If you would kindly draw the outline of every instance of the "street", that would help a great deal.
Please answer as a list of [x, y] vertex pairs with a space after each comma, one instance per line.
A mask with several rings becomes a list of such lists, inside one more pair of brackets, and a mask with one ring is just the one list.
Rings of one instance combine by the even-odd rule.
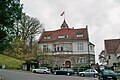
[[4, 80], [98, 80], [95, 78], [90, 77], [86, 77], [72, 76], [59, 75], [47, 74], [37, 74], [29, 72], [24, 71], [12, 70], [6, 70], [0, 69], [0, 76], [4, 77]]

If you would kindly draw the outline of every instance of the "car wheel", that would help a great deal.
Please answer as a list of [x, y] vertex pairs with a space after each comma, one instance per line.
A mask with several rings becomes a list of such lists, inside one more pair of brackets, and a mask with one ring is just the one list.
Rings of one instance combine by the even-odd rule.
[[46, 74], [48, 72], [44, 71], [43, 74]]
[[67, 75], [70, 76], [70, 73], [68, 71]]
[[98, 75], [94, 74], [94, 77], [97, 78], [97, 76]]
[[33, 72], [34, 73], [36, 73], [35, 69]]
[[103, 78], [99, 76], [98, 79], [99, 80], [103, 80]]
[[84, 76], [83, 72], [82, 74], [80, 74], [81, 77], [85, 77]]
[[54, 72], [55, 75], [58, 73]]

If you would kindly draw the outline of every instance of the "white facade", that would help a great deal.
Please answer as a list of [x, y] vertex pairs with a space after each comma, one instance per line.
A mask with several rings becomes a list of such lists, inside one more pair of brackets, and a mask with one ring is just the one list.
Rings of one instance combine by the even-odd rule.
[[[108, 66], [113, 66], [113, 63], [119, 63], [120, 61], [120, 53], [116, 53], [118, 54], [109, 54], [108, 59]], [[109, 57], [110, 55], [110, 59]]]
[[[48, 49], [46, 53], [50, 55], [56, 54], [94, 54], [94, 45], [89, 45], [89, 53], [88, 52], [88, 42], [86, 41], [78, 41], [80, 42], [76, 41], [77, 42], [73, 41], [75, 42], [63, 42], [49, 43], [41, 43], [40, 45], [40, 49], [41, 47], [42, 51], [44, 51], [43, 48], [44, 50], [44, 45], [46, 45]], [[68, 47], [68, 51], [63, 51], [65, 50], [61, 51], [56, 51], [55, 53], [54, 48], [54, 44], [57, 44], [55, 45], [60, 44], [58, 45], [65, 44], [69, 44], [71, 45], [66, 47]], [[82, 44], [82, 46], [80, 46], [82, 49], [81, 50], [79, 49], [79, 44]], [[65, 49], [67, 48], [63, 46]]]
[[108, 58], [108, 66], [111, 66], [109, 67], [113, 66], [113, 63], [118, 63], [120, 61], [117, 59], [117, 55], [115, 54], [111, 54], [107, 57], [111, 56], [110, 57], [110, 59]]
[[[91, 63], [95, 63], [95, 56], [94, 51], [95, 53], [94, 49], [95, 45], [89, 42], [89, 39], [87, 25], [86, 28], [78, 28], [80, 29], [69, 28], [69, 27], [64, 19], [62, 26], [61, 24], [61, 29], [56, 30], [52, 31], [44, 31], [42, 34], [38, 43], [39, 43], [40, 47], [44, 54], [51, 56], [53, 55], [54, 58], [53, 59], [55, 58], [55, 64], [55, 65], [64, 66], [70, 66], [68, 67], [74, 66], [78, 66], [78, 63], [80, 67], [81, 66], [85, 64], [85, 66], [91, 65], [89, 64]], [[57, 61], [56, 59], [58, 59], [61, 61]], [[70, 55], [67, 55], [68, 54]]]

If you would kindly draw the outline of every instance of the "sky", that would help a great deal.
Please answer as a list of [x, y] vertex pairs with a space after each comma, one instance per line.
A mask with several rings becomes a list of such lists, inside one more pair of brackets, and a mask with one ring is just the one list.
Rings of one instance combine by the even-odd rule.
[[44, 24], [45, 25], [43, 25], [46, 31], [55, 30], [60, 29], [61, 24], [63, 23], [64, 17], [59, 15], [64, 11], [65, 11], [65, 18], [69, 28], [73, 28], [74, 27], [76, 29], [81, 28], [85, 28], [87, 24], [88, 26], [89, 38], [91, 43], [95, 44], [95, 55], [96, 63], [99, 62], [98, 57], [98, 56], [103, 49], [104, 51], [104, 40], [109, 39], [116, 39], [120, 38], [120, 4], [120, 0], [21, 0], [21, 2], [23, 5], [23, 12], [32, 17], [37, 18], [40, 22]]

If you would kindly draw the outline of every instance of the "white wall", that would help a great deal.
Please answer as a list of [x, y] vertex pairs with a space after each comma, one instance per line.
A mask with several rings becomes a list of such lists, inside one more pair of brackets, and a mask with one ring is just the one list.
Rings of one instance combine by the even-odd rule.
[[108, 66], [112, 66], [114, 64], [112, 63], [117, 63], [118, 62], [116, 54], [110, 54], [111, 58], [110, 60], [109, 58]]
[[[76, 54], [88, 54], [88, 42], [86, 41], [80, 41], [78, 42], [74, 42], [72, 43], [73, 47], [73, 53]], [[78, 51], [78, 45], [76, 44], [80, 43], [82, 42], [84, 46], [83, 50], [84, 49], [83, 51]], [[90, 51], [89, 49], [89, 54], [94, 54], [94, 51]]]
[[43, 45], [48, 45], [48, 48], [51, 50], [49, 51], [53, 50], [53, 46], [52, 43], [41, 43], [39, 46], [39, 48], [43, 49]]
[[[67, 54], [88, 54], [88, 42], [86, 41], [76, 41], [72, 42], [73, 53], [69, 52], [70, 53], [64, 53]], [[48, 45], [48, 47], [50, 50], [51, 51], [55, 50], [53, 48], [53, 43], [42, 43], [38, 46], [42, 49], [43, 49], [43, 45]], [[79, 51], [78, 50], [78, 45], [77, 44], [79, 43], [83, 43], [84, 47], [83, 49], [85, 50]], [[89, 54], [94, 54], [94, 51], [89, 51]]]

